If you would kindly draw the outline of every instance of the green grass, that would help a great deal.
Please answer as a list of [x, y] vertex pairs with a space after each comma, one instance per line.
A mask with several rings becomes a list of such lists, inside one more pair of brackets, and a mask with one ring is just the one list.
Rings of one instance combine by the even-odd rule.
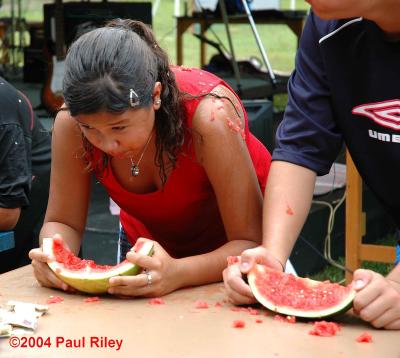
[[[344, 280], [345, 272], [339, 268], [329, 265], [322, 271], [310, 276], [310, 278], [320, 281], [329, 280], [333, 282], [340, 282]], [[368, 269], [372, 270], [381, 274], [385, 276], [393, 269], [394, 265], [390, 264], [383, 263], [377, 262], [365, 261], [361, 263], [361, 268]], [[379, 240], [373, 244], [380, 245], [387, 245], [396, 246], [396, 240], [394, 235], [389, 235]], [[344, 265], [344, 258], [340, 257], [337, 261], [340, 265]]]
[[[290, 72], [294, 66], [294, 59], [296, 48], [296, 37], [286, 25], [258, 25], [257, 29], [273, 68], [278, 70]], [[176, 54], [176, 37], [174, 11], [174, 0], [160, 0], [160, 6], [156, 15], [153, 19], [153, 25], [155, 33], [162, 47], [167, 50], [170, 57], [171, 62], [175, 64]], [[254, 56], [262, 59], [249, 23], [239, 25], [230, 25], [233, 41], [235, 53], [238, 59], [245, 59]], [[196, 26], [194, 26], [186, 32], [183, 39], [185, 48], [184, 57], [184, 65], [189, 66], [199, 66], [199, 40], [192, 35], [192, 31], [196, 30]], [[22, 3], [22, 17], [28, 21], [43, 21], [43, 16], [42, 7], [44, 3], [53, 3], [53, 0], [23, 0]], [[215, 24], [212, 28], [227, 48], [228, 45], [225, 28], [223, 24]], [[0, 10], [0, 17], [10, 17], [10, 4], [12, 0], [3, 0], [3, 6]], [[302, 1], [297, 1], [296, 9], [307, 9], [308, 5]], [[217, 51], [208, 45], [207, 52], [207, 60]], [[281, 5], [282, 9], [289, 9], [290, 0], [282, 0]], [[206, 34], [212, 40], [216, 40], [211, 31]], [[183, 11], [183, 0], [181, 0], [181, 11]]]
[[[273, 69], [288, 72], [293, 71], [297, 40], [293, 32], [285, 25], [255, 25], [261, 39], [271, 65]], [[153, 20], [153, 28], [160, 45], [167, 51], [171, 63], [176, 63], [176, 22], [174, 16], [174, 0], [161, 0], [157, 13]], [[252, 56], [258, 58], [262, 64], [262, 57], [249, 23], [244, 24], [231, 24], [230, 28], [235, 54], [238, 60], [247, 59]], [[200, 41], [192, 34], [199, 29], [195, 25], [186, 31], [183, 37], [184, 51], [184, 66], [200, 67]], [[43, 21], [43, 4], [55, 2], [52, 0], [23, 0], [22, 5], [22, 17], [28, 21]], [[218, 39], [228, 48], [228, 43], [224, 24], [215, 24], [207, 33], [207, 37], [218, 43]], [[287, 102], [287, 95], [274, 95], [274, 106], [277, 111], [283, 111]], [[0, 17], [10, 17], [10, 5], [13, 0], [3, 0], [3, 6], [0, 10]], [[296, 1], [296, 10], [308, 10], [308, 5], [303, 1]], [[207, 45], [207, 61], [218, 51], [212, 47]], [[281, 0], [281, 10], [289, 9], [291, 0]], [[181, 0], [181, 11], [182, 13], [184, 0]], [[126, 1], [121, 2], [136, 2], [131, 0]], [[22, 53], [20, 63], [22, 66]], [[29, 39], [25, 42], [29, 44]]]

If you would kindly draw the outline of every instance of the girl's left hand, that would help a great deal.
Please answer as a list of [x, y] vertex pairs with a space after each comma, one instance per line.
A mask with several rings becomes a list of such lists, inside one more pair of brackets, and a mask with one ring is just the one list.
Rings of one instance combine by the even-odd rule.
[[114, 295], [136, 297], [136, 296], [149, 297], [157, 297], [162, 296], [180, 288], [178, 269], [178, 260], [173, 258], [163, 249], [161, 245], [154, 241], [154, 251], [153, 256], [142, 255], [131, 251], [127, 253], [126, 258], [130, 262], [138, 265], [143, 268], [143, 272], [135, 276], [118, 276], [114, 277], [109, 280], [110, 288], [107, 292]]

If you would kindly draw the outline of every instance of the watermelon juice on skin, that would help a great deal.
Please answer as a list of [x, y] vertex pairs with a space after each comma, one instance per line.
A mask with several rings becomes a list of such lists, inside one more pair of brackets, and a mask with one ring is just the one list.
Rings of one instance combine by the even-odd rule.
[[[106, 293], [109, 287], [109, 278], [116, 276], [130, 276], [139, 274], [142, 270], [141, 267], [126, 260], [115, 266], [103, 265], [98, 265], [92, 260], [81, 259], [75, 256], [64, 243], [61, 237], [56, 237], [52, 238], [43, 238], [43, 252], [55, 260], [48, 263], [49, 267], [60, 279], [72, 287], [82, 292], [97, 294]], [[153, 252], [154, 245], [152, 241], [140, 237], [132, 249], [139, 254], [151, 256]]]

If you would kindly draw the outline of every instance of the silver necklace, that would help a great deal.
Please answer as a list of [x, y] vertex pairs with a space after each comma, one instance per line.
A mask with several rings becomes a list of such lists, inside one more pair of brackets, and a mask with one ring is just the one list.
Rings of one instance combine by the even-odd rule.
[[136, 164], [132, 158], [133, 157], [130, 157], [131, 165], [131, 173], [132, 177], [137, 177], [140, 173], [139, 165], [149, 144], [153, 134], [153, 132], [152, 132], [148, 139], [140, 156]]

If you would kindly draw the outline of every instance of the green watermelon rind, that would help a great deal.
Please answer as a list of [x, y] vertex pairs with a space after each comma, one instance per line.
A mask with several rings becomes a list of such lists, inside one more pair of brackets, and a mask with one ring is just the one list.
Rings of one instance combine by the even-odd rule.
[[[258, 270], [262, 267], [261, 270], [265, 268], [260, 265], [256, 265], [259, 266], [252, 269], [247, 276], [248, 282], [253, 294], [257, 301], [269, 310], [279, 314], [290, 316], [295, 316], [300, 318], [317, 319], [327, 318], [347, 312], [351, 308], [356, 293], [354, 289], [350, 289], [348, 295], [344, 297], [340, 303], [334, 306], [325, 309], [313, 310], [303, 310], [291, 307], [283, 306], [278, 306], [263, 296], [259, 291], [255, 282]], [[317, 284], [321, 282], [305, 278], [298, 278], [302, 280], [306, 280], [308, 284]]]
[[[63, 267], [62, 263], [52, 261], [47, 264], [55, 274], [55, 275], [70, 286], [79, 291], [91, 294], [102, 294], [106, 293], [109, 287], [109, 278], [117, 276], [133, 276], [139, 274], [142, 270], [141, 266], [125, 261], [118, 265], [114, 266], [114, 268], [106, 271], [97, 272], [89, 271], [76, 271], [69, 270]], [[143, 255], [151, 256], [154, 251], [154, 244], [151, 240], [146, 240], [138, 252]], [[52, 256], [53, 238], [43, 238], [43, 252], [51, 256]]]

